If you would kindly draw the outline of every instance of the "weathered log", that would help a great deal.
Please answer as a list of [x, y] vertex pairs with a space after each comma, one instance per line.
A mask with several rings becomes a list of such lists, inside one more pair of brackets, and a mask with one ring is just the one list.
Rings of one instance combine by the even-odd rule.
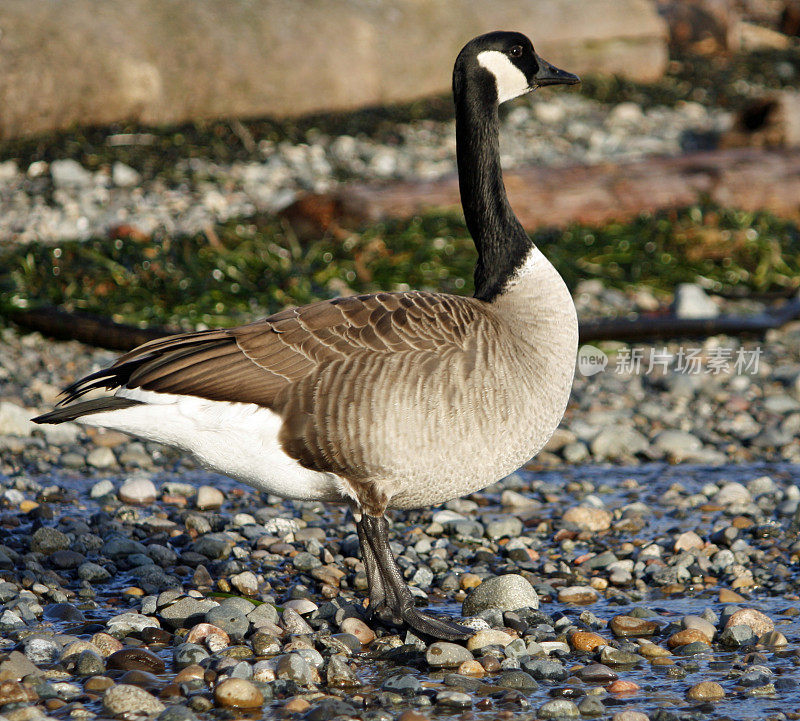
[[[615, 340], [616, 341], [639, 341], [710, 337], [716, 335], [742, 335], [759, 336], [800, 317], [800, 300], [791, 300], [776, 310], [748, 316], [723, 316], [707, 319], [688, 319], [671, 316], [640, 317], [628, 319], [607, 319], [581, 322], [579, 331], [580, 343]], [[6, 309], [4, 314], [17, 325], [59, 340], [76, 340], [93, 346], [122, 351], [127, 351], [145, 342], [178, 332], [167, 328], [140, 328], [81, 313], [71, 313], [51, 306], [28, 310]]]
[[729, 315], [710, 318], [680, 318], [672, 315], [634, 318], [630, 319], [605, 319], [594, 321], [587, 321], [580, 324], [579, 335], [581, 343], [600, 341], [644, 341], [692, 338], [703, 338], [719, 335], [744, 336], [761, 336], [769, 330], [781, 327], [787, 323], [800, 317], [800, 300], [793, 300], [776, 310], [747, 316], [737, 316]]
[[76, 340], [89, 345], [113, 350], [126, 351], [147, 342], [179, 331], [161, 328], [140, 328], [131, 325], [118, 323], [108, 319], [84, 313], [66, 311], [55, 307], [44, 306], [39, 308], [26, 309], [4, 308], [0, 313], [16, 324], [31, 331], [37, 331], [48, 337], [60, 340]]
[[[529, 230], [578, 222], [596, 224], [628, 219], [643, 213], [688, 206], [704, 198], [725, 206], [751, 211], [765, 209], [784, 216], [794, 216], [800, 209], [800, 151], [736, 148], [669, 158], [654, 158], [628, 163], [564, 167], [527, 167], [506, 171], [504, 177], [511, 204], [524, 227]], [[391, 184], [348, 184], [329, 196], [313, 196], [317, 207], [327, 209], [319, 218], [330, 218], [334, 227], [352, 222], [366, 223], [388, 218], [406, 218], [429, 210], [457, 210], [460, 206], [457, 177], [453, 176], [429, 182], [399, 182]], [[297, 202], [313, 205], [306, 196]], [[329, 230], [321, 221], [318, 230]]]

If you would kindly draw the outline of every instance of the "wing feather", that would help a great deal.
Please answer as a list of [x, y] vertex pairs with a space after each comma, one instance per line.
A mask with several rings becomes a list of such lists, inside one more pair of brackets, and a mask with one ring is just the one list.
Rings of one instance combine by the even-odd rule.
[[422, 292], [401, 292], [345, 297], [284, 310], [260, 321], [235, 328], [185, 333], [148, 342], [123, 355], [111, 366], [80, 380], [68, 388], [62, 404], [68, 403], [95, 388], [133, 388], [238, 402], [250, 402], [274, 408], [284, 402], [289, 388], [315, 371], [337, 360], [350, 359], [360, 354], [386, 354], [454, 347], [462, 348], [465, 336], [481, 311], [475, 299]]

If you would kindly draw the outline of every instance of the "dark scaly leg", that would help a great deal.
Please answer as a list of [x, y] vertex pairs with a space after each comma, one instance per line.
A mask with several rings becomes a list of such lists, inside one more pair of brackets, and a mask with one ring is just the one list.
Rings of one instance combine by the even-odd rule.
[[377, 560], [367, 539], [365, 530], [361, 522], [357, 522], [356, 527], [359, 540], [362, 558], [365, 568], [368, 584], [369, 602], [370, 600], [369, 611], [370, 615], [379, 615], [381, 609], [386, 608], [386, 593]]
[[389, 547], [388, 536], [388, 522], [384, 516], [377, 517], [364, 514], [359, 522], [359, 538], [362, 542], [362, 553], [367, 545], [370, 549], [364, 554], [366, 567], [366, 558], [371, 554], [382, 580], [385, 597], [384, 607], [376, 610], [382, 621], [397, 624], [404, 623], [416, 631], [440, 639], [453, 641], [466, 639], [473, 635], [473, 630], [452, 622], [439, 619], [419, 611], [415, 608], [413, 596], [405, 582]]

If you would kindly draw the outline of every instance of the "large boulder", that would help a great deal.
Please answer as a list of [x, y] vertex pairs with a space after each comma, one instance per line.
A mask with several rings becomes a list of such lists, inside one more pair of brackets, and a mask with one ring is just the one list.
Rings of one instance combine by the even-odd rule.
[[245, 3], [220, 0], [66, 0], [5, 0], [0, 26], [0, 139], [73, 126], [131, 120], [151, 125], [217, 117], [287, 116], [406, 101], [448, 91], [455, 53], [474, 35], [497, 29], [517, 29], [532, 36], [542, 56], [576, 73], [617, 73], [649, 81], [663, 73], [667, 59], [665, 26], [650, 0], [499, 0], [487, 4], [464, 0], [378, 0], [368, 3], [351, 0], [253, 0]]

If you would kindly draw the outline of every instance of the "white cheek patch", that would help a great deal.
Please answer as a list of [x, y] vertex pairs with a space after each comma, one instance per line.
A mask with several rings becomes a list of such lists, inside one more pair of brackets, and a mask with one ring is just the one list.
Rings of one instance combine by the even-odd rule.
[[501, 103], [519, 96], [531, 90], [527, 79], [524, 74], [504, 53], [494, 50], [480, 52], [477, 56], [478, 63], [494, 75], [496, 82], [498, 98], [498, 102]]

